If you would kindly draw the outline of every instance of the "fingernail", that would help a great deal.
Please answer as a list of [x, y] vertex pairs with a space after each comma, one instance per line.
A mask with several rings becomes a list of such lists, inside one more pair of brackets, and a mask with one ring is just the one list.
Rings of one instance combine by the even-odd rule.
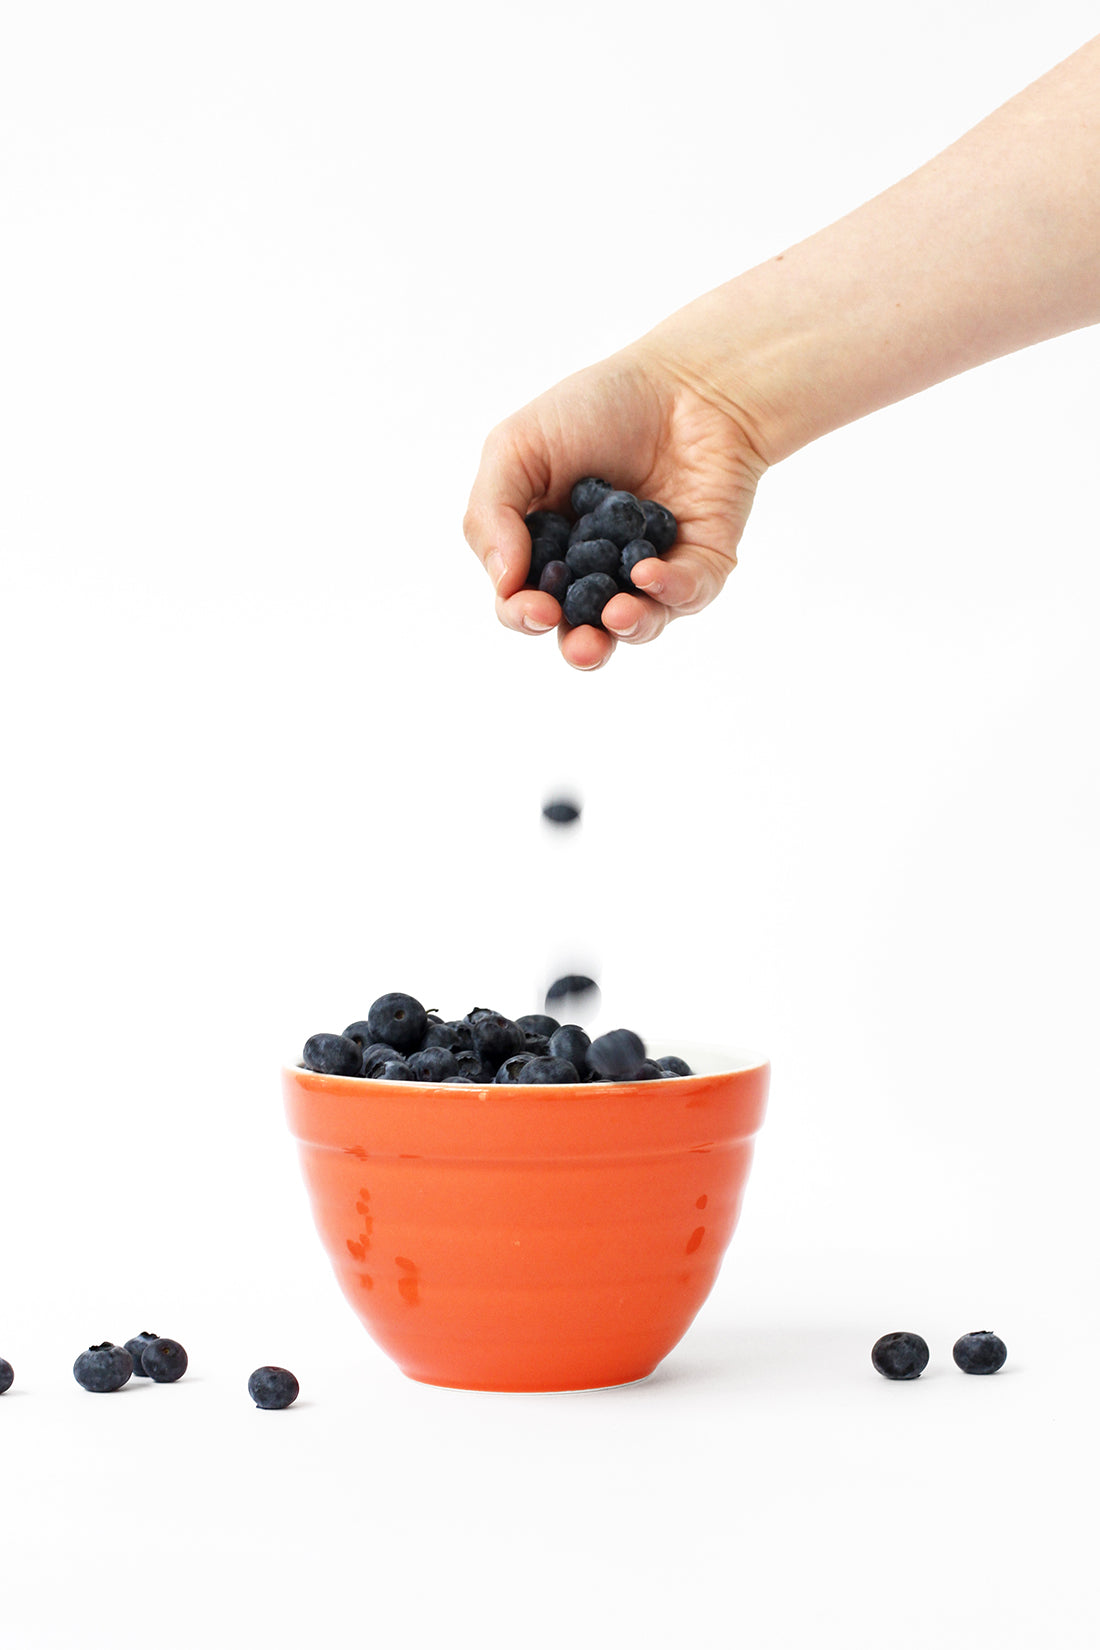
[[586, 666], [582, 665], [574, 665], [574, 668], [586, 672], [594, 671], [601, 668], [606, 662], [606, 658], [597, 661], [592, 664]]
[[636, 621], [628, 627], [608, 626], [609, 630], [615, 635], [620, 638], [626, 639], [634, 635], [639, 630], [639, 622]]
[[537, 621], [530, 616], [525, 614], [522, 620], [522, 625], [525, 630], [537, 634], [543, 633], [555, 627], [551, 624], [548, 624]]
[[498, 588], [506, 570], [504, 559], [500, 552], [495, 550], [489, 553], [486, 562], [486, 568], [495, 588]]
[[638, 588], [652, 595], [660, 593], [663, 589], [663, 584], [658, 580], [650, 580], [646, 581], [635, 581]]

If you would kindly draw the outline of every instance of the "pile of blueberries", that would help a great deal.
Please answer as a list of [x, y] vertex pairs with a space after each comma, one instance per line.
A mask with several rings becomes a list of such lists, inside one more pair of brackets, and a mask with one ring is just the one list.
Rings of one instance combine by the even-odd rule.
[[[188, 1354], [178, 1341], [144, 1330], [121, 1346], [107, 1341], [90, 1346], [78, 1356], [73, 1367], [73, 1374], [78, 1384], [87, 1391], [101, 1393], [118, 1391], [134, 1376], [145, 1377], [158, 1384], [173, 1383], [181, 1378], [188, 1366]], [[258, 1408], [279, 1409], [288, 1407], [299, 1395], [299, 1384], [292, 1372], [277, 1366], [261, 1366], [249, 1377], [248, 1390]], [[0, 1357], [0, 1395], [13, 1385], [14, 1372], [10, 1362]]]
[[[563, 1024], [548, 1014], [528, 1014], [513, 1020], [490, 1008], [475, 1007], [460, 1020], [445, 1021], [406, 993], [387, 993], [372, 1004], [367, 1019], [351, 1023], [342, 1034], [320, 1033], [307, 1039], [300, 1063], [308, 1070], [331, 1075], [451, 1085], [524, 1084], [575, 1084], [585, 1082], [630, 1082], [692, 1075], [690, 1066], [677, 1056], [649, 1060], [642, 1039], [633, 1031], [618, 1028], [592, 1040], [578, 1024]], [[546, 1001], [579, 996], [595, 983], [580, 976], [568, 976], [551, 987]]]
[[[930, 1354], [928, 1345], [924, 1338], [912, 1332], [896, 1331], [880, 1337], [873, 1346], [871, 1356], [874, 1369], [888, 1379], [898, 1381], [918, 1379], [928, 1363]], [[981, 1330], [962, 1335], [953, 1345], [952, 1354], [956, 1366], [965, 1373], [979, 1375], [995, 1374], [1006, 1362], [1007, 1349], [1003, 1340], [991, 1331]]]
[[541, 510], [530, 513], [525, 520], [533, 542], [527, 586], [547, 592], [561, 604], [566, 626], [601, 625], [601, 614], [608, 601], [621, 592], [640, 594], [630, 575], [637, 563], [671, 550], [678, 532], [677, 520], [665, 506], [653, 500], [643, 500], [596, 477], [584, 477], [572, 488], [570, 502], [576, 519], [571, 522], [565, 514]]

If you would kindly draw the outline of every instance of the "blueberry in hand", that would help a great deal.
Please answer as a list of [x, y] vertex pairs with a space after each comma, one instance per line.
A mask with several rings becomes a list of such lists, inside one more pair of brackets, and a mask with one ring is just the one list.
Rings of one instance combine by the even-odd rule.
[[407, 1065], [415, 1081], [421, 1082], [442, 1083], [458, 1073], [458, 1067], [455, 1055], [449, 1048], [429, 1047], [414, 1053], [408, 1057]]
[[571, 524], [565, 516], [557, 512], [538, 510], [530, 514], [524, 519], [533, 543], [538, 540], [544, 540], [564, 550], [568, 545], [571, 528]]
[[499, 1014], [491, 1014], [478, 1019], [473, 1026], [474, 1049], [484, 1065], [496, 1069], [511, 1056], [524, 1052], [525, 1042], [524, 1032], [514, 1022]]
[[553, 1006], [560, 1008], [563, 1013], [582, 1009], [589, 1014], [594, 1014], [598, 1008], [600, 1000], [600, 991], [595, 981], [586, 976], [566, 975], [554, 981], [547, 990], [544, 1006], [548, 1011]]
[[619, 592], [616, 582], [609, 574], [593, 573], [575, 580], [567, 590], [563, 604], [563, 615], [567, 624], [571, 626], [590, 625], [600, 627], [602, 611], [610, 600]]
[[401, 1053], [407, 1053], [419, 1047], [427, 1026], [427, 1012], [417, 999], [402, 993], [389, 993], [377, 999], [370, 1009], [368, 1019], [372, 1040], [386, 1043]]
[[995, 1334], [987, 1330], [968, 1333], [957, 1340], [952, 1349], [953, 1360], [965, 1374], [986, 1375], [997, 1372], [1007, 1360], [1007, 1349], [1005, 1343]]
[[616, 1081], [632, 1081], [640, 1078], [646, 1059], [644, 1042], [635, 1032], [622, 1028], [607, 1032], [594, 1040], [587, 1051], [586, 1062], [588, 1071], [598, 1076]]
[[299, 1394], [299, 1384], [296, 1378], [290, 1371], [278, 1366], [261, 1366], [250, 1375], [248, 1382], [248, 1391], [256, 1406], [262, 1409], [284, 1409], [294, 1402]]
[[595, 573], [613, 575], [619, 567], [621, 552], [611, 540], [604, 538], [592, 538], [578, 541], [571, 545], [566, 555], [566, 564], [576, 580]]
[[182, 1345], [173, 1339], [163, 1337], [147, 1344], [142, 1351], [142, 1365], [144, 1373], [152, 1378], [155, 1383], [162, 1384], [178, 1381], [189, 1365], [187, 1354]]
[[125, 1342], [125, 1350], [130, 1353], [133, 1365], [133, 1373], [135, 1377], [144, 1378], [145, 1372], [142, 1363], [142, 1355], [146, 1346], [159, 1338], [157, 1333], [142, 1331], [139, 1335]]
[[581, 1081], [574, 1066], [567, 1060], [551, 1056], [530, 1058], [523, 1069], [520, 1081], [525, 1084], [575, 1084]]
[[572, 1024], [562, 1025], [549, 1039], [549, 1051], [552, 1056], [566, 1060], [582, 1075], [586, 1070], [586, 1056], [591, 1040], [580, 1026]]
[[678, 526], [676, 519], [666, 507], [652, 500], [639, 500], [643, 512], [645, 525], [643, 535], [654, 547], [655, 552], [660, 553], [668, 551], [675, 542]]
[[565, 557], [568, 562], [568, 549], [581, 542], [597, 539], [602, 536], [593, 513], [588, 513], [580, 517], [573, 525], [570, 532], [570, 538]]
[[929, 1361], [929, 1349], [923, 1337], [911, 1332], [892, 1332], [879, 1338], [872, 1348], [871, 1357], [874, 1368], [889, 1380], [910, 1380], [919, 1377]]
[[538, 539], [533, 542], [526, 584], [532, 588], [540, 588], [542, 575], [548, 566], [562, 558], [565, 553], [564, 548], [549, 539]]
[[133, 1360], [127, 1349], [106, 1341], [90, 1347], [78, 1356], [73, 1367], [74, 1377], [85, 1390], [96, 1392], [106, 1392], [118, 1390], [129, 1380], [133, 1370]]
[[538, 583], [538, 590], [551, 595], [554, 600], [562, 603], [569, 587], [573, 580], [573, 575], [565, 560], [553, 560], [544, 567]]
[[347, 1076], [358, 1076], [361, 1070], [362, 1050], [358, 1044], [340, 1034], [315, 1034], [307, 1040], [303, 1050], [302, 1063], [307, 1069], [324, 1074]]
[[614, 491], [607, 494], [591, 514], [592, 525], [597, 531], [596, 536], [608, 538], [621, 548], [633, 540], [643, 537], [645, 530], [645, 517], [642, 507], [634, 495], [624, 491]]
[[638, 590], [631, 577], [632, 571], [642, 560], [651, 559], [657, 554], [650, 542], [643, 538], [630, 541], [620, 553], [620, 566], [626, 582], [630, 589]]
[[606, 496], [614, 490], [610, 483], [596, 477], [584, 477], [577, 481], [572, 488], [570, 501], [574, 514], [580, 517], [593, 511]]
[[14, 1376], [13, 1368], [7, 1360], [0, 1358], [0, 1394], [5, 1393], [11, 1386], [13, 1382]]

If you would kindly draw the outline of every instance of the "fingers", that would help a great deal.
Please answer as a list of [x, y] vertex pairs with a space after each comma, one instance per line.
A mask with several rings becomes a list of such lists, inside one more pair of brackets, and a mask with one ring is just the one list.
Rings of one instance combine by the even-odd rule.
[[589, 625], [570, 627], [562, 625], [559, 630], [559, 646], [563, 658], [576, 669], [586, 671], [598, 669], [611, 657], [615, 647], [615, 640], [604, 631]]
[[637, 564], [632, 576], [638, 588], [662, 606], [678, 613], [695, 613], [707, 605], [718, 595], [737, 558], [689, 546], [675, 547], [665, 558], [651, 558]]
[[622, 592], [608, 602], [601, 615], [601, 621], [608, 632], [618, 639], [633, 645], [649, 642], [661, 633], [671, 616], [667, 609], [640, 594], [636, 597]]
[[500, 599], [505, 602], [523, 587], [530, 562], [530, 536], [523, 519], [533, 500], [541, 495], [543, 484], [533, 472], [536, 463], [521, 441], [514, 424], [506, 424], [491, 433], [483, 450], [480, 467], [471, 492], [463, 526], [468, 543], [485, 566]]

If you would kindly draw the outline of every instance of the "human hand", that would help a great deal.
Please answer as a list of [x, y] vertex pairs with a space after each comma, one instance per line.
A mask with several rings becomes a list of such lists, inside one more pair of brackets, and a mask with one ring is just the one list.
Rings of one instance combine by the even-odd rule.
[[[633, 644], [654, 640], [671, 619], [699, 611], [717, 595], [736, 563], [736, 552], [759, 480], [767, 466], [734, 413], [687, 377], [647, 339], [563, 381], [496, 427], [487, 439], [464, 521], [465, 536], [496, 585], [496, 612], [503, 625], [526, 634], [544, 634], [558, 626], [561, 654], [573, 667], [587, 671], [604, 665], [619, 640]], [[603, 628], [563, 625], [560, 604], [546, 592], [524, 588], [532, 544], [523, 517], [533, 509], [568, 510], [572, 484], [587, 474], [605, 478], [616, 487], [665, 504], [677, 518], [680, 531], [671, 553], [638, 564], [632, 575], [639, 594], [619, 593], [603, 608]]]

